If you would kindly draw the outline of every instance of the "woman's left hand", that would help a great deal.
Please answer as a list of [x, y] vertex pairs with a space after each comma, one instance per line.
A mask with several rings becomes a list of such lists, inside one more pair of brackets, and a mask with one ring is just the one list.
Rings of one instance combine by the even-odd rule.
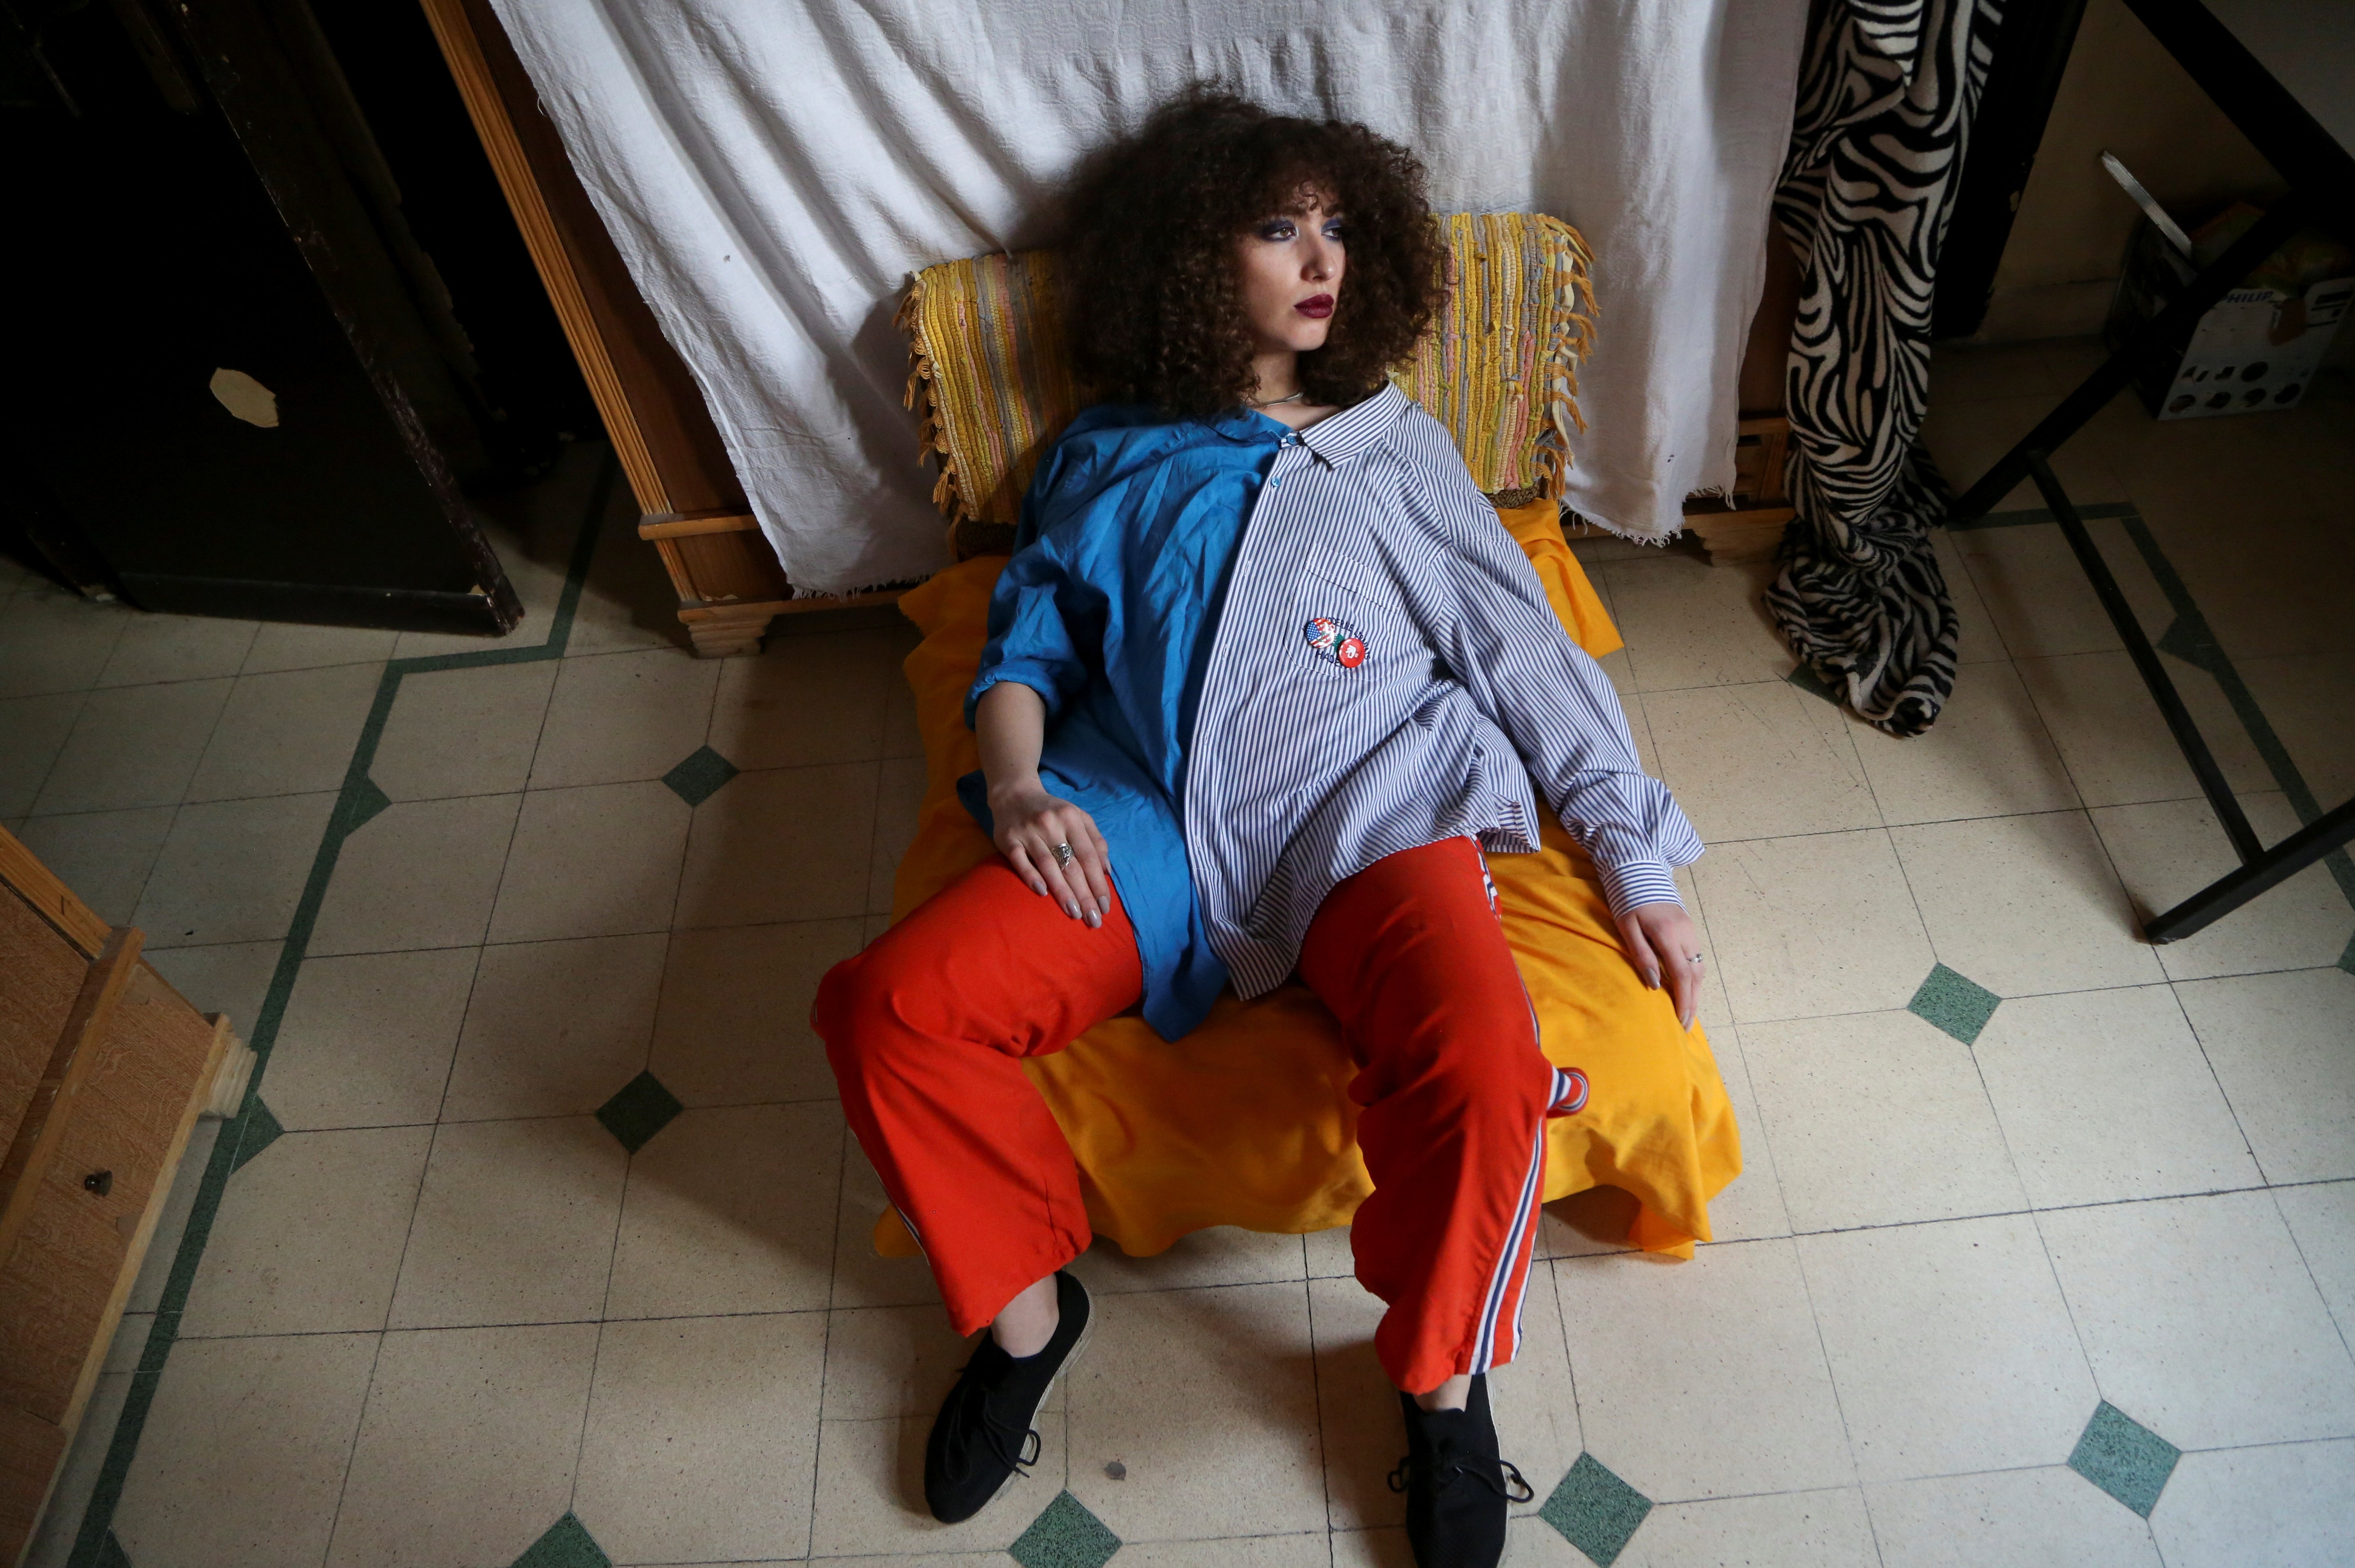
[[1648, 988], [1660, 988], [1664, 983], [1676, 1009], [1681, 1028], [1690, 1029], [1698, 1003], [1703, 960], [1693, 923], [1680, 904], [1664, 901], [1637, 905], [1616, 921], [1632, 964]]

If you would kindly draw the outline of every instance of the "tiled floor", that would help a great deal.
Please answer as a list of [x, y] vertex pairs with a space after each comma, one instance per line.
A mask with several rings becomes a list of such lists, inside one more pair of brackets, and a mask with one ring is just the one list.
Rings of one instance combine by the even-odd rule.
[[[1398, 1503], [1381, 1484], [1401, 1444], [1343, 1240], [1207, 1232], [1153, 1261], [1092, 1254], [1101, 1332], [1044, 1421], [1038, 1472], [972, 1523], [940, 1529], [912, 1501], [928, 1417], [959, 1360], [922, 1265], [871, 1254], [878, 1183], [845, 1132], [805, 1015], [815, 977], [878, 930], [922, 771], [897, 663], [911, 638], [888, 613], [788, 623], [761, 658], [698, 664], [675, 645], [658, 573], [612, 492], [576, 601], [565, 590], [599, 458], [587, 451], [507, 526], [530, 621], [506, 644], [140, 616], [0, 581], [0, 815], [108, 918], [144, 926], [158, 964], [199, 1006], [228, 1009], [271, 1051], [255, 1107], [194, 1152], [176, 1200], [190, 1236], [157, 1247], [95, 1402], [37, 1563], [458, 1568], [777, 1562], [1120, 1563], [1188, 1568], [1404, 1563]], [[1644, 748], [1713, 846], [1687, 879], [1720, 976], [1703, 1010], [1742, 1118], [1751, 1169], [1715, 1206], [1721, 1241], [1671, 1266], [1601, 1243], [1609, 1205], [1574, 1202], [1549, 1220], [1523, 1360], [1495, 1381], [1507, 1449], [1540, 1489], [1514, 1529], [1516, 1563], [2255, 1565], [2355, 1562], [2355, 873], [2318, 867], [2193, 940], [2153, 950], [2133, 924], [2229, 866], [2227, 848], [2051, 524], [2016, 516], [1939, 539], [1966, 637], [1955, 700], [1930, 737], [1891, 741], [1806, 693], [1755, 606], [1762, 574], [1608, 543], [1582, 546], [1630, 645], [1611, 661]], [[2296, 413], [2158, 427], [2121, 402], [2061, 463], [2135, 603], [2196, 662], [2169, 661], [2262, 829], [2276, 837], [2355, 789], [2355, 404], [2321, 398]], [[1939, 357], [1931, 439], [1966, 480], [2065, 389], [2088, 350], [2071, 342]]]

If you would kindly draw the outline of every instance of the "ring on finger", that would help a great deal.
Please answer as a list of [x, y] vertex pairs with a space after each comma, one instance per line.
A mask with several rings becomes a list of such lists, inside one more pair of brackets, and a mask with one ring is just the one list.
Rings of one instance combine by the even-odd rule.
[[1051, 852], [1059, 868], [1067, 866], [1073, 860], [1075, 853], [1070, 842], [1060, 842], [1052, 847]]

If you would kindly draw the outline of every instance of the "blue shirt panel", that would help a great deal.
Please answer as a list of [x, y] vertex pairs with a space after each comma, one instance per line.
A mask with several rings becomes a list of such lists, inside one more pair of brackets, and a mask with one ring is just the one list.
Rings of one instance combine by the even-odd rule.
[[[1184, 1035], [1205, 1016], [1228, 980], [1228, 968], [1212, 949], [1189, 866], [1178, 803], [1184, 798], [1185, 756], [1218, 617], [1243, 529], [1287, 432], [1279, 422], [1250, 411], [1174, 423], [1149, 409], [1104, 404], [1079, 414], [1040, 464], [1024, 504], [1015, 550], [993, 592], [986, 645], [965, 708], [968, 724], [981, 693], [1008, 679], [1036, 689], [1046, 702], [1048, 729], [1039, 771], [1047, 789], [1087, 810], [1108, 842], [1114, 880], [1137, 937], [1146, 1020], [1167, 1040]], [[959, 780], [959, 797], [986, 831], [993, 827], [982, 773]]]

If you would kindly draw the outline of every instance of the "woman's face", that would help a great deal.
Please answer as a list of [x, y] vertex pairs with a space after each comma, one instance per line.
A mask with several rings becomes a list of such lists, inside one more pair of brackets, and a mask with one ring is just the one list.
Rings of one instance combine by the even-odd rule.
[[1238, 240], [1241, 292], [1244, 308], [1259, 352], [1309, 352], [1325, 346], [1343, 279], [1346, 261], [1343, 216], [1329, 208], [1326, 197], [1311, 189], [1284, 210], [1258, 222]]

